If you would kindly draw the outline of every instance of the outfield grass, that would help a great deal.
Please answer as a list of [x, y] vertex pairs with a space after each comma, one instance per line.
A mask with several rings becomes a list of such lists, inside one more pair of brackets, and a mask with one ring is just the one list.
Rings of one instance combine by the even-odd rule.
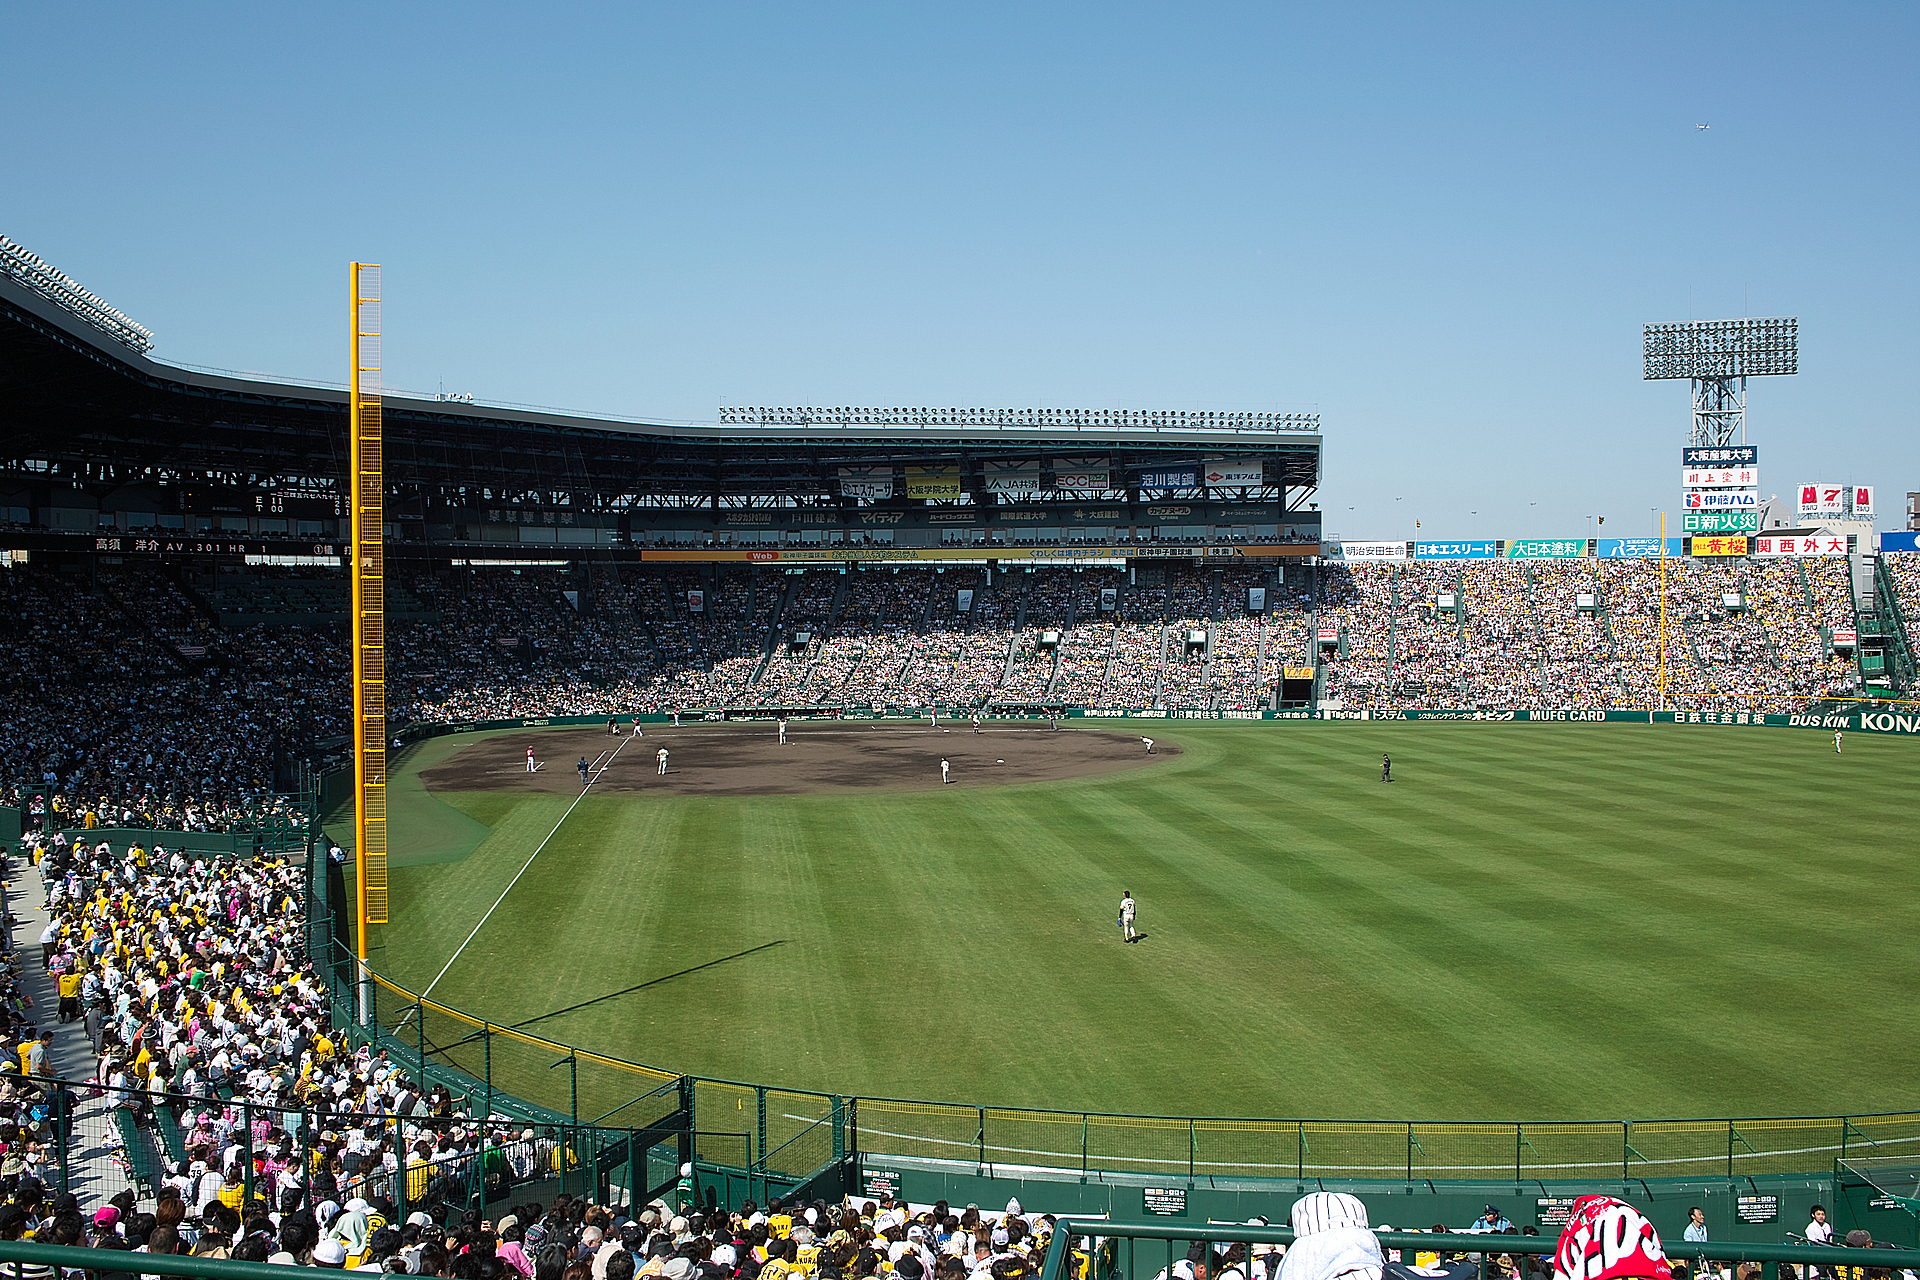
[[[1920, 1106], [1915, 1083], [1913, 807], [1920, 743], [1850, 734], [1843, 757], [1816, 731], [1613, 725], [1284, 722], [1164, 724], [1187, 754], [1141, 773], [1001, 790], [762, 798], [586, 797], [434, 993], [436, 999], [582, 1047], [695, 1073], [857, 1094], [1171, 1114], [1467, 1119], [1528, 1119], [1832, 1113]], [[412, 792], [396, 782], [394, 846], [431, 855], [392, 871], [393, 920], [376, 941], [375, 967], [416, 988], [434, 976], [572, 801], [562, 796]], [[1144, 942], [1122, 945], [1114, 920], [1123, 888], [1137, 897]], [[429, 744], [404, 762], [414, 770], [472, 737]], [[1395, 784], [1379, 782], [1380, 753], [1393, 753]]]

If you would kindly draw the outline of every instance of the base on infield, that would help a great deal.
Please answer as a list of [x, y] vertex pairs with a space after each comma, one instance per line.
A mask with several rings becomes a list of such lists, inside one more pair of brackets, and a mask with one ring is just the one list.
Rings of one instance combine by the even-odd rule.
[[[525, 734], [490, 735], [421, 774], [430, 791], [499, 791], [577, 794], [581, 788], [575, 764], [583, 755], [595, 769], [594, 792], [676, 795], [779, 795], [940, 789], [940, 760], [951, 761], [952, 786], [1000, 786], [1110, 774], [1147, 767], [1181, 755], [1178, 745], [1158, 736], [1151, 756], [1137, 735], [1012, 723], [989, 724], [977, 735], [968, 721], [931, 728], [923, 722], [790, 722], [783, 746], [772, 722], [752, 722], [647, 726], [640, 741], [609, 737], [602, 728], [537, 729]], [[525, 750], [530, 742], [543, 764], [560, 763], [527, 773]], [[663, 746], [669, 751], [668, 772], [660, 775], [656, 753]], [[609, 767], [599, 768], [617, 745], [621, 748]]]

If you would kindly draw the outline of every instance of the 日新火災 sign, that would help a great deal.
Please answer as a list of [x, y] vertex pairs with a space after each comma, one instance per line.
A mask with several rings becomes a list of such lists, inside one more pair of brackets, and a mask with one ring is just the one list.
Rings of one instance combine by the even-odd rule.
[[1759, 511], [1739, 511], [1693, 512], [1683, 512], [1682, 532], [1687, 533], [1750, 533], [1759, 531], [1761, 518]]

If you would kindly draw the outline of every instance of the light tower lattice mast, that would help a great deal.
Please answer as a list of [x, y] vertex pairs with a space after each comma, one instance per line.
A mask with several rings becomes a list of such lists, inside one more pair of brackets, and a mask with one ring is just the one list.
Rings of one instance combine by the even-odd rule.
[[368, 964], [369, 926], [388, 921], [384, 627], [384, 498], [381, 393], [381, 270], [378, 265], [354, 263], [351, 268], [351, 376], [349, 399], [351, 511], [351, 582], [357, 928], [355, 969], [361, 1023], [372, 1018], [371, 976]]
[[1692, 382], [1693, 422], [1688, 444], [1693, 447], [1716, 447], [1745, 442], [1746, 379], [1750, 376], [1797, 374], [1797, 317], [1778, 317], [1647, 325], [1644, 329], [1644, 378], [1649, 380], [1687, 378]]

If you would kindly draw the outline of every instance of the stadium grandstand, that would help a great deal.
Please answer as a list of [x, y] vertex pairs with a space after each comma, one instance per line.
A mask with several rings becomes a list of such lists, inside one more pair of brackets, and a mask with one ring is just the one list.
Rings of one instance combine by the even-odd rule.
[[[1775, 559], [1581, 556], [1355, 560], [1320, 539], [1321, 439], [1313, 416], [1042, 410], [732, 409], [702, 427], [589, 418], [388, 393], [385, 399], [392, 724], [672, 711], [841, 714], [877, 709], [1161, 711], [1197, 715], [1309, 709], [1646, 708], [1787, 714], [1836, 698], [1899, 693], [1911, 681], [1916, 582], [1911, 553]], [[11, 793], [111, 794], [157, 823], [224, 825], [346, 741], [345, 392], [188, 370], [150, 360], [148, 332], [9, 241], [0, 255], [0, 371], [7, 403], [0, 485], [11, 692], [3, 781]]]
[[[1, 1243], [33, 1225], [44, 1242], [405, 1271], [461, 1275], [450, 1255], [494, 1252], [522, 1275], [633, 1276], [636, 1262], [674, 1280], [796, 1273], [1015, 1280], [1038, 1271], [1059, 1205], [894, 1205], [887, 1173], [868, 1183], [873, 1203], [843, 1210], [761, 1160], [742, 1213], [721, 1212], [676, 1154], [662, 1176], [641, 1138], [686, 1155], [693, 1125], [669, 1075], [645, 1121], [602, 1132], [428, 1064], [343, 1033], [337, 974], [317, 956], [313, 813], [291, 802], [348, 743], [345, 392], [173, 367], [149, 358], [151, 334], [18, 246], [0, 239], [0, 600], [0, 812], [18, 812], [38, 876], [12, 879], [6, 908], [42, 945], [0, 964], [5, 1051], [34, 1082], [0, 1075]], [[385, 397], [390, 724], [399, 732], [457, 722], [672, 712], [735, 715], [1162, 713], [1193, 716], [1421, 708], [1675, 709], [1778, 714], [1907, 687], [1920, 600], [1920, 556], [1521, 558], [1356, 560], [1321, 539], [1322, 436], [1312, 415], [1033, 410], [729, 409], [712, 425], [630, 422], [390, 394]], [[1222, 1240], [1224, 1269], [1273, 1280], [1281, 1252]], [[221, 834], [255, 859], [209, 858]]]

